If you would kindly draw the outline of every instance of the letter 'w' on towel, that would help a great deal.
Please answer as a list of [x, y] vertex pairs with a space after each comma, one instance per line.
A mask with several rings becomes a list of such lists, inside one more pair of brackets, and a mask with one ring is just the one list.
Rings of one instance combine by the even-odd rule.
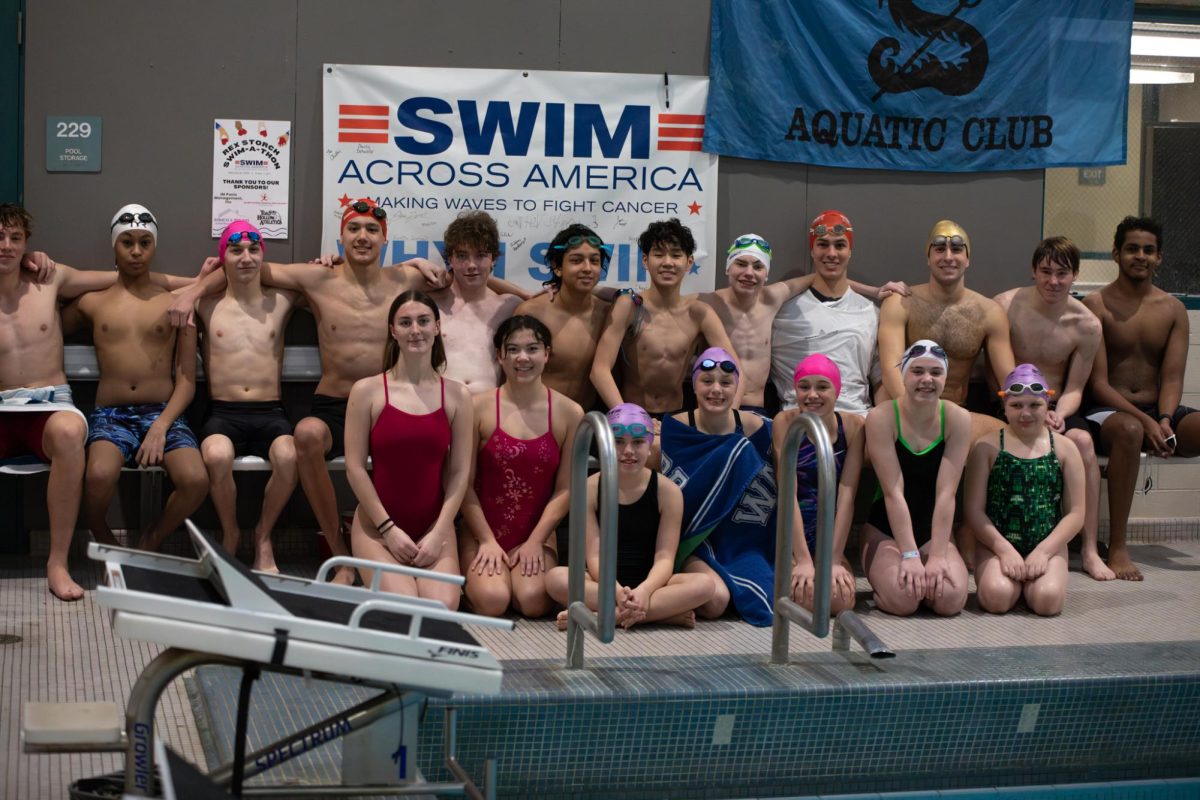
[[773, 621], [773, 573], [777, 496], [771, 457], [771, 425], [769, 420], [750, 438], [736, 433], [712, 436], [666, 416], [662, 424], [663, 473], [681, 487], [684, 498], [684, 513], [676, 569], [693, 553], [707, 564], [725, 581], [739, 615], [755, 626], [768, 626]]

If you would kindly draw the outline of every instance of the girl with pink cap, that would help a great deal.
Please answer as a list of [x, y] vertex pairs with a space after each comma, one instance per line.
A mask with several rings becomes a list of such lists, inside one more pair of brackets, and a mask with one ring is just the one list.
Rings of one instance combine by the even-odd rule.
[[824, 354], [814, 353], [796, 364], [793, 377], [797, 407], [783, 411], [774, 419], [773, 448], [777, 476], [785, 469], [796, 469], [797, 475], [791, 592], [792, 599], [810, 610], [813, 606], [814, 570], [813, 556], [815, 552], [818, 478], [815, 447], [807, 437], [803, 441], [794, 465], [783, 465], [780, 461], [788, 431], [796, 417], [803, 413], [812, 413], [819, 417], [827, 430], [832, 445], [838, 482], [833, 544], [831, 614], [854, 607], [856, 598], [855, 578], [845, 553], [864, 454], [864, 419], [856, 414], [841, 414], [834, 409], [841, 390], [841, 375], [838, 366]]
[[[623, 402], [607, 412], [616, 445], [618, 476], [618, 534], [616, 576], [616, 624], [627, 629], [639, 623], [656, 622], [694, 628], [695, 609], [710, 600], [714, 587], [704, 575], [673, 573], [683, 507], [682, 493], [676, 484], [646, 466], [654, 437], [654, 420], [641, 406]], [[585, 602], [591, 610], [598, 610], [599, 532], [597, 504], [600, 477], [598, 473], [587, 480], [587, 529]], [[546, 576], [546, 591], [559, 603], [565, 606], [568, 598], [568, 567], [554, 567]], [[560, 629], [566, 626], [566, 611], [557, 618]]]
[[1051, 395], [1047, 380], [1033, 364], [1020, 364], [1006, 377], [1001, 393], [1007, 425], [997, 432], [987, 434], [974, 445], [967, 465], [964, 515], [979, 544], [975, 573], [979, 606], [994, 614], [1009, 611], [1022, 596], [1032, 612], [1042, 616], [1059, 614], [1064, 606], [1067, 583], [1067, 543], [1083, 528], [1085, 480], [1081, 457], [1074, 443], [1065, 436], [1054, 434], [1045, 424]]
[[918, 340], [905, 351], [899, 365], [904, 391], [900, 397], [872, 409], [866, 418], [866, 448], [880, 484], [867, 524], [862, 528], [862, 562], [879, 608], [897, 615], [911, 615], [923, 603], [940, 615], [955, 615], [964, 607], [967, 595], [967, 568], [951, 538], [956, 493], [970, 445], [971, 422], [969, 413], [952, 402], [940, 400], [948, 372], [948, 360], [943, 347], [930, 340]]

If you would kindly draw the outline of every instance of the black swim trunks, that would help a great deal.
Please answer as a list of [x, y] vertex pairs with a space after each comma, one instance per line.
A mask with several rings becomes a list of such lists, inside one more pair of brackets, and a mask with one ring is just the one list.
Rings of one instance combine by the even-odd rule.
[[[1101, 430], [1104, 423], [1111, 415], [1118, 412], [1116, 408], [1098, 406], [1081, 413], [1087, 423], [1098, 453], [1107, 454], [1107, 449], [1103, 448]], [[1193, 413], [1198, 413], [1196, 409], [1179, 405], [1172, 414], [1170, 422], [1173, 430], [1177, 430], [1184, 417]], [[1139, 410], [1157, 420], [1159, 416], [1157, 404], [1135, 404]]]
[[210, 415], [199, 432], [201, 441], [212, 435], [224, 435], [232, 441], [236, 456], [252, 455], [267, 460], [272, 443], [279, 437], [291, 435], [293, 427], [279, 401], [240, 402], [212, 400], [210, 406]]
[[330, 430], [332, 441], [331, 449], [326, 453], [326, 458], [330, 460], [344, 455], [344, 436], [347, 399], [318, 394], [314, 394], [312, 402], [310, 415], [324, 422]]

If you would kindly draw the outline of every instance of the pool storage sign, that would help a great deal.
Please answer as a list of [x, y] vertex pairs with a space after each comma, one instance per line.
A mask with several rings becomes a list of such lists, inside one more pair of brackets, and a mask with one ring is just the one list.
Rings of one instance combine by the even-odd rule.
[[1118, 164], [1126, 160], [1126, 120], [1133, 0], [878, 0], [832, 3], [806, 0], [713, 0], [709, 99], [703, 149], [723, 155], [841, 167], [962, 172]]
[[387, 210], [389, 240], [382, 262], [389, 265], [418, 255], [441, 263], [440, 244], [445, 227], [464, 210], [485, 210], [499, 222], [502, 254], [495, 273], [526, 288], [539, 288], [550, 275], [542, 259], [555, 232], [575, 222], [590, 226], [615, 247], [605, 283], [617, 285], [646, 284], [635, 239], [651, 221], [675, 216], [692, 229], [697, 241], [696, 266], [685, 281], [685, 292], [714, 287], [717, 157], [701, 151], [708, 80], [703, 77], [571, 72], [324, 65], [322, 252], [338, 252], [341, 211], [357, 197], [371, 197]]

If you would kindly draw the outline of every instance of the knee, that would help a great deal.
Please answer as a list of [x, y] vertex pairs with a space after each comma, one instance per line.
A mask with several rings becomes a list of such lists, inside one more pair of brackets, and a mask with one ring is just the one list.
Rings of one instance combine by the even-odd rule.
[[514, 588], [512, 596], [512, 606], [523, 616], [529, 618], [537, 618], [547, 615], [550, 611], [552, 602], [543, 586], [535, 581], [530, 581]]
[[[455, 611], [459, 609], [461, 597], [461, 592], [458, 586], [445, 584], [442, 584], [431, 590], [429, 595], [430, 599], [438, 600], [444, 604], [448, 610]], [[501, 614], [494, 614], [490, 616], [498, 616]]]
[[908, 595], [898, 587], [885, 589], [875, 588], [876, 605], [882, 610], [888, 613], [899, 616], [910, 616], [920, 607], [921, 598]]
[[1096, 456], [1094, 443], [1091, 437], [1087, 432], [1080, 430], [1071, 430], [1065, 434], [1076, 446], [1079, 452], [1081, 458], [1085, 466], [1092, 467], [1096, 462]]
[[466, 590], [473, 612], [482, 616], [497, 617], [502, 616], [508, 609], [511, 598], [506, 586], [501, 581], [493, 580], [485, 582], [468, 580]]
[[967, 588], [965, 582], [961, 587], [955, 586], [944, 589], [942, 596], [934, 601], [931, 605], [933, 612], [941, 616], [953, 616], [961, 612], [965, 606], [967, 597]]
[[1016, 602], [1016, 592], [1009, 586], [1000, 585], [994, 581], [986, 581], [980, 583], [977, 589], [977, 600], [981, 608], [989, 613], [1000, 614], [1008, 612]]
[[568, 579], [569, 575], [568, 568], [564, 566], [559, 566], [551, 569], [547, 572], [545, 582], [545, 587], [548, 594], [557, 602], [565, 605], [568, 592]]
[[231, 470], [235, 454], [234, 448], [230, 439], [222, 435], [213, 435], [204, 439], [201, 448], [201, 453], [204, 463], [209, 470], [220, 472], [226, 472]]
[[51, 459], [78, 457], [82, 457], [87, 430], [85, 421], [69, 411], [52, 416], [48, 421], [43, 433], [43, 449]]
[[1053, 616], [1061, 613], [1065, 604], [1065, 588], [1045, 586], [1036, 582], [1029, 585], [1025, 591], [1026, 602], [1032, 612], [1040, 616]]
[[1141, 424], [1133, 416], [1126, 414], [1122, 414], [1112, 422], [1112, 430], [1114, 446], [1125, 446], [1140, 450], [1141, 445], [1144, 434]]
[[114, 460], [88, 459], [85, 471], [85, 481], [92, 486], [106, 486], [114, 484], [118, 481], [122, 467], [121, 462]]
[[190, 463], [169, 471], [169, 476], [176, 490], [190, 496], [198, 496], [202, 498], [208, 491], [209, 481], [207, 472], [202, 461], [197, 460], [197, 463]]
[[298, 423], [293, 434], [295, 451], [299, 457], [306, 458], [317, 456], [323, 459], [326, 449], [326, 438], [328, 434], [328, 428], [321, 421], [314, 418], [305, 418]]
[[274, 440], [269, 451], [269, 459], [275, 471], [285, 473], [295, 470], [297, 455], [295, 440], [292, 436], [281, 436]]

